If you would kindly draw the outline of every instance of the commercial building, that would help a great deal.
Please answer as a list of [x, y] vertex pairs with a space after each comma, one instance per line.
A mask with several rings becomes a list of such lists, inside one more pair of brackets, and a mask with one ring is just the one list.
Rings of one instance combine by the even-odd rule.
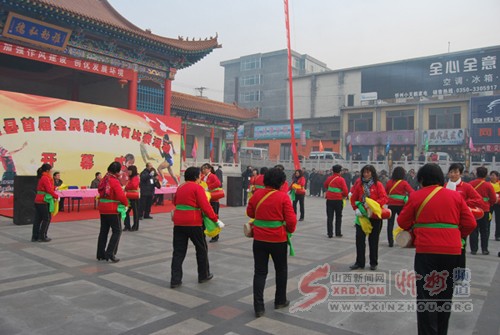
[[[231, 60], [223, 61], [220, 65], [224, 67], [224, 102], [229, 103], [236, 102], [240, 107], [251, 109], [257, 108], [259, 112], [259, 118], [263, 120], [282, 120], [288, 117], [287, 107], [288, 71], [288, 53], [286, 49], [272, 52], [247, 55]], [[326, 64], [306, 54], [302, 54], [292, 51], [292, 70], [294, 76], [323, 72], [329, 70]]]

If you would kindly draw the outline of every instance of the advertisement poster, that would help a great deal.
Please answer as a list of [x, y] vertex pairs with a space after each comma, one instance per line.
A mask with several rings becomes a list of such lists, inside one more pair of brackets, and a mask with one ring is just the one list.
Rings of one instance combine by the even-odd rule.
[[14, 176], [19, 175], [35, 175], [38, 168], [44, 163], [53, 165], [53, 172], [59, 171], [64, 184], [87, 188], [98, 171], [104, 175], [111, 162], [118, 161], [125, 165], [136, 165], [139, 173], [144, 169], [147, 162], [152, 162], [154, 166], [165, 179], [164, 184], [176, 185], [171, 172], [179, 181], [180, 167], [179, 163], [181, 136], [180, 138], [181, 120], [177, 118], [142, 112], [18, 93], [4, 91], [0, 91], [0, 174], [1, 178], [0, 191], [0, 214], [11, 216], [13, 207]]

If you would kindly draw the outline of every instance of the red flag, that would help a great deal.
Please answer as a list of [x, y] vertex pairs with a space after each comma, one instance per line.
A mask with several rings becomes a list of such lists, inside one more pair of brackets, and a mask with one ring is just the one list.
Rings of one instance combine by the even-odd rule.
[[324, 151], [324, 148], [321, 139], [319, 142], [319, 151], [322, 152]]
[[233, 157], [234, 163], [238, 163], [237, 149], [238, 145], [238, 133], [237, 135], [238, 130], [236, 129], [234, 133], [234, 137], [232, 147]]
[[293, 91], [292, 68], [292, 53], [291, 45], [290, 32], [289, 11], [288, 0], [284, 0], [285, 21], [286, 29], [287, 40], [288, 60], [288, 71], [289, 93], [290, 119], [291, 143], [292, 155], [294, 162], [294, 169], [300, 169], [300, 162], [298, 158], [298, 154], [297, 149], [295, 136], [294, 117]]
[[186, 147], [187, 130], [187, 125], [185, 122], [184, 127], [183, 140], [182, 155], [182, 159], [184, 163], [186, 160]]
[[348, 148], [348, 152], [351, 153], [352, 153], [352, 144], [350, 141]]

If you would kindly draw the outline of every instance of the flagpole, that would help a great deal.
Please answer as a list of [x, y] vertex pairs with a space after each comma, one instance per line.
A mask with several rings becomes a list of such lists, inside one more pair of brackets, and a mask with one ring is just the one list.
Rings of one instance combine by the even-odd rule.
[[290, 116], [291, 138], [291, 147], [295, 170], [300, 169], [300, 163], [298, 157], [297, 149], [296, 144], [294, 124], [294, 112], [293, 95], [292, 64], [291, 45], [290, 32], [289, 15], [289, 11], [288, 0], [284, 0], [285, 20], [287, 40], [288, 60], [288, 72], [290, 109]]

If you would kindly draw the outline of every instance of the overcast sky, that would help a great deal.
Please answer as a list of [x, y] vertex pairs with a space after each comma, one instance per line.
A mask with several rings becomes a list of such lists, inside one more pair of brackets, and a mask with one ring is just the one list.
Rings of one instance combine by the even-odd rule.
[[[500, 0], [494, 0], [341, 0], [289, 0], [292, 50], [309, 55], [327, 64], [330, 69], [338, 69], [447, 53], [449, 47], [452, 52], [489, 46], [500, 45]], [[151, 29], [154, 34], [174, 38], [178, 36], [203, 38], [217, 35], [222, 48], [216, 49], [202, 60], [188, 68], [178, 71], [172, 90], [197, 95], [196, 87], [207, 87], [203, 94], [211, 99], [222, 101], [223, 93], [224, 70], [219, 62], [250, 54], [268, 52], [287, 48], [283, 0], [109, 0], [116, 10], [138, 27]]]

